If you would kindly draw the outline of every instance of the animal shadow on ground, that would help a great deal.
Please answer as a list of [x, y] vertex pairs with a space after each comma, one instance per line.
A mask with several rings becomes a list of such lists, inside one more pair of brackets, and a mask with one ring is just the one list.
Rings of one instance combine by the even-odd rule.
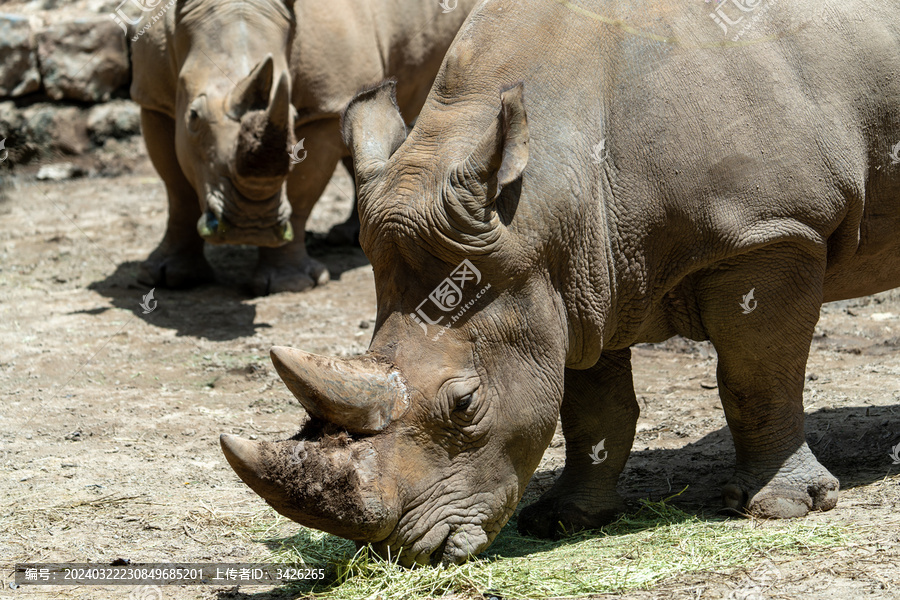
[[[257, 248], [244, 246], [207, 246], [205, 253], [216, 274], [216, 282], [186, 290], [154, 289], [155, 308], [147, 314], [140, 306], [150, 288], [136, 282], [140, 262], [130, 261], [119, 264], [114, 272], [103, 279], [90, 284], [88, 288], [108, 298], [115, 307], [132, 311], [141, 318], [156, 326], [176, 330], [178, 336], [192, 336], [215, 341], [225, 341], [253, 335], [256, 329], [270, 327], [264, 323], [255, 323], [256, 307], [246, 301], [253, 299], [249, 284], [257, 258]], [[338, 280], [345, 271], [367, 265], [368, 261], [360, 248], [329, 246], [315, 234], [309, 248], [310, 255], [326, 265], [333, 280]]]
[[[675, 496], [670, 504], [690, 513], [717, 519], [722, 517], [721, 488], [732, 475], [735, 459], [732, 437], [727, 427], [722, 427], [693, 442], [677, 448], [660, 448], [632, 451], [619, 482], [619, 488], [631, 510], [638, 508], [640, 498], [656, 501]], [[805, 423], [807, 443], [820, 462], [839, 480], [842, 490], [870, 485], [897, 471], [898, 467], [892, 466], [891, 452], [900, 431], [900, 405], [888, 406], [823, 408], [806, 414]], [[562, 468], [537, 472], [527, 488], [519, 509], [534, 501], [551, 486], [561, 473]]]

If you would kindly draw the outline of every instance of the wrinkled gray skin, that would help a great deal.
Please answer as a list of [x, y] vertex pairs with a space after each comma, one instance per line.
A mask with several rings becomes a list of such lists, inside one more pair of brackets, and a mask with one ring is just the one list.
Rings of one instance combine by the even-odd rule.
[[[515, 0], [489, 0], [475, 10], [457, 36], [413, 131], [407, 137], [388, 84], [360, 95], [349, 107], [342, 127], [356, 165], [364, 249], [373, 263], [379, 308], [369, 354], [357, 359], [328, 359], [280, 348], [272, 352], [279, 372], [322, 429], [307, 428], [294, 440], [262, 444], [225, 436], [222, 447], [240, 475], [270, 503], [298, 521], [388, 549], [406, 562], [460, 561], [485, 549], [513, 511], [562, 415], [567, 465], [552, 489], [518, 516], [521, 530], [541, 537], [604, 524], [623, 508], [615, 485], [631, 449], [638, 411], [631, 376], [630, 345], [681, 336], [712, 341], [718, 353], [717, 385], [736, 448], [737, 469], [722, 493], [726, 506], [769, 518], [795, 517], [836, 506], [839, 483], [815, 458], [804, 440], [802, 392], [809, 346], [822, 303], [900, 286], [900, 167], [889, 156], [900, 135], [900, 17], [887, 3], [825, 1], [800, 10], [781, 2], [768, 8], [736, 45], [709, 16], [712, 4], [635, 3], [535, 1], [525, 10]], [[451, 314], [425, 303], [428, 319], [445, 318], [423, 331], [416, 308], [466, 258], [483, 275], [480, 284], [463, 289], [464, 304], [489, 283], [491, 288], [442, 334]], [[357, 467], [355, 507], [311, 517], [340, 487], [311, 490], [316, 465], [338, 439], [366, 461], [342, 460], [338, 469], [349, 479]], [[304, 449], [291, 471], [271, 457], [293, 453], [300, 439]], [[609, 456], [597, 465], [589, 455], [602, 439]], [[734, 3], [723, 8], [736, 21]]]
[[[403, 81], [397, 99], [411, 121], [421, 108], [445, 52], [475, 0], [460, 0], [455, 9], [445, 14], [436, 0], [381, 0], [377, 2], [286, 0], [180, 0], [154, 24], [155, 9], [136, 25], [138, 32], [149, 26], [133, 44], [131, 97], [142, 106], [142, 128], [151, 160], [166, 185], [170, 205], [165, 239], [141, 266], [139, 280], [150, 286], [184, 287], [211, 280], [214, 275], [203, 255], [203, 242], [257, 245], [261, 250], [251, 286], [256, 294], [303, 290], [329, 280], [325, 266], [307, 255], [304, 238], [305, 224], [313, 206], [325, 188], [339, 159], [352, 167], [339, 130], [339, 115], [358, 90], [393, 75]], [[304, 147], [297, 154], [301, 162], [292, 166], [288, 152], [301, 139]], [[353, 218], [339, 233], [354, 239]]]

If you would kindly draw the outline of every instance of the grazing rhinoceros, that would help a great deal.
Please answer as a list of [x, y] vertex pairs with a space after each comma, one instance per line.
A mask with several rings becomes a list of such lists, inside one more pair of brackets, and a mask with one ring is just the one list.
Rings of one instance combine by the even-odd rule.
[[457, 35], [413, 130], [408, 136], [389, 82], [360, 94], [344, 113], [343, 132], [355, 163], [362, 221], [361, 242], [373, 265], [379, 306], [370, 351], [358, 358], [325, 358], [281, 347], [272, 351], [276, 369], [313, 418], [293, 440], [257, 443], [223, 435], [222, 446], [236, 472], [278, 511], [302, 523], [396, 552], [407, 562], [459, 561], [486, 548], [511, 515], [553, 434], [560, 413], [566, 441], [566, 467], [553, 488], [517, 518], [522, 531], [542, 536], [604, 524], [623, 507], [615, 485], [630, 452], [639, 410], [632, 384], [629, 346], [676, 336], [712, 341], [718, 352], [718, 386], [736, 448], [737, 471], [724, 489], [725, 505], [767, 518], [794, 517], [836, 506], [839, 483], [814, 457], [804, 439], [802, 396], [806, 359], [821, 303], [900, 286], [900, 159], [890, 156], [900, 137], [900, 16], [890, 3], [830, 0], [798, 6], [759, 0], [755, 5], [618, 1], [490, 0], [477, 7]]
[[256, 294], [302, 290], [329, 280], [325, 266], [307, 256], [304, 237], [305, 222], [340, 159], [350, 156], [340, 137], [339, 115], [360, 88], [394, 75], [399, 78], [398, 100], [411, 120], [420, 110], [447, 48], [475, 0], [455, 0], [443, 6], [436, 0], [384, 0], [377, 2], [286, 0], [179, 0], [158, 24], [141, 27], [133, 48], [132, 97], [141, 105], [142, 127], [150, 158], [166, 185], [169, 203], [168, 229], [160, 245], [141, 266], [139, 279], [146, 284], [180, 287], [211, 279], [213, 272], [203, 256], [203, 242], [260, 245], [259, 261], [252, 282]]

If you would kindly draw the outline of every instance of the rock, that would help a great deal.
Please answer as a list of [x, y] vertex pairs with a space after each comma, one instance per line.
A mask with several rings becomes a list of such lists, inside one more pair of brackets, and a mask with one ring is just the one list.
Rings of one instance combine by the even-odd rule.
[[86, 151], [91, 145], [87, 132], [86, 118], [85, 111], [75, 107], [58, 107], [52, 104], [40, 103], [23, 110], [26, 122], [24, 128], [30, 143], [45, 153], [49, 151], [58, 151], [71, 155], [80, 154]]
[[7, 14], [0, 14], [0, 97], [15, 97], [37, 91], [40, 87], [40, 75], [37, 62], [35, 38], [28, 19], [20, 16]]
[[22, 112], [18, 110], [12, 101], [0, 102], [0, 138], [13, 138], [23, 135], [23, 129], [25, 124], [25, 120]]
[[52, 10], [60, 8], [60, 0], [33, 0], [28, 3], [27, 7], [29, 11], [35, 11]]
[[39, 63], [42, 79], [48, 95], [55, 100], [66, 98], [82, 101], [95, 102], [109, 100], [113, 92], [127, 84], [129, 79], [129, 65], [125, 38], [120, 28], [107, 16], [64, 21], [49, 26], [37, 34]]
[[[59, 163], [55, 164], [42, 166], [39, 170], [36, 177], [40, 180], [60, 181], [83, 176], [85, 173], [84, 169], [71, 163]], [[66, 440], [75, 441], [81, 441], [81, 432], [73, 432], [65, 437]]]
[[87, 118], [87, 130], [92, 140], [97, 144], [103, 144], [107, 139], [114, 138], [119, 139], [140, 134], [140, 108], [136, 103], [126, 100], [116, 100], [106, 103], [97, 105], [90, 109]]

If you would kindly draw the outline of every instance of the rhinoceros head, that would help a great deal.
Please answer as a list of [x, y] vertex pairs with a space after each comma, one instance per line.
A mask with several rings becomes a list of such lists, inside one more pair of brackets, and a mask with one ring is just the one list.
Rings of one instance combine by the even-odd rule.
[[283, 379], [312, 416], [312, 422], [295, 439], [276, 443], [255, 443], [228, 437], [221, 442], [231, 464], [245, 481], [279, 511], [301, 523], [372, 545], [406, 563], [460, 562], [486, 548], [509, 519], [554, 432], [562, 396], [566, 330], [562, 308], [544, 269], [523, 259], [529, 252], [508, 234], [495, 206], [499, 191], [509, 188], [511, 204], [528, 157], [528, 134], [520, 86], [504, 93], [500, 112], [477, 143], [458, 150], [459, 156], [438, 157], [411, 143], [404, 144], [406, 130], [389, 83], [359, 95], [344, 114], [344, 138], [355, 160], [363, 229], [361, 240], [375, 270], [378, 310], [374, 337], [365, 356], [335, 360], [286, 349], [274, 349], [272, 358]]
[[293, 141], [293, 113], [290, 101], [291, 87], [286, 58], [293, 32], [293, 16], [285, 5], [273, 3], [266, 9], [251, 13], [226, 1], [218, 4], [212, 13], [199, 2], [179, 3], [175, 47], [182, 58], [176, 93], [176, 154], [182, 170], [198, 195], [201, 213], [197, 226], [198, 233], [208, 242], [273, 246], [285, 244], [293, 239], [290, 221], [291, 209], [283, 185], [290, 168], [288, 149]]

